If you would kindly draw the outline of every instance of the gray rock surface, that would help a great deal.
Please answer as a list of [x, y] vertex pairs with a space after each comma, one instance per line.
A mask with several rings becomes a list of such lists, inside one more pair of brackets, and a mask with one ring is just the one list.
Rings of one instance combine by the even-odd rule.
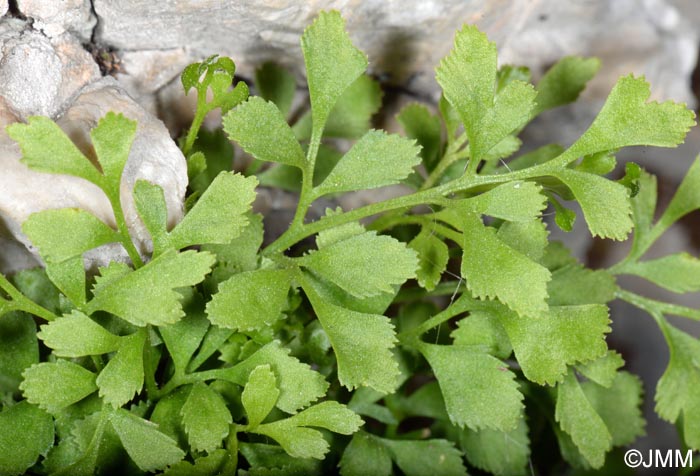
[[97, 21], [96, 17], [92, 11], [92, 5], [90, 0], [17, 0], [17, 6], [19, 11], [26, 16], [34, 20], [33, 27], [50, 37], [58, 36], [67, 31], [73, 33], [83, 41], [89, 41]]

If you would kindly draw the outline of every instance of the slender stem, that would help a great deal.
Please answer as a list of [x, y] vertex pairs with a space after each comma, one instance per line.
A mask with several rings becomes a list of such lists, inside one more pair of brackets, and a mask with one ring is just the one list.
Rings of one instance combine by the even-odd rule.
[[648, 312], [653, 316], [660, 314], [668, 314], [687, 318], [700, 321], [700, 310], [664, 302], [644, 297], [628, 291], [620, 289], [615, 293], [617, 297], [635, 306]]
[[434, 316], [415, 327], [403, 332], [398, 335], [399, 340], [409, 344], [422, 334], [456, 316], [473, 308], [474, 300], [466, 294], [464, 294], [448, 307]]
[[459, 291], [458, 287], [461, 285], [461, 281], [447, 281], [439, 283], [431, 292], [419, 287], [402, 288], [397, 295], [393, 302], [396, 304], [410, 302], [427, 297], [449, 296], [457, 294]]
[[208, 112], [206, 105], [206, 87], [203, 92], [198, 89], [197, 92], [197, 104], [194, 119], [186, 137], [185, 143], [182, 148], [183, 155], [188, 156], [193, 146], [203, 122], [204, 118]]
[[436, 222], [436, 221], [429, 216], [419, 215], [394, 215], [385, 220], [383, 217], [370, 224], [367, 228], [371, 230], [386, 230], [402, 224], [417, 224], [429, 229], [434, 232], [459, 244], [461, 244], [463, 240], [460, 233]]
[[291, 225], [288, 230], [296, 230], [303, 226], [305, 217], [309, 207], [313, 201], [317, 198], [314, 194], [313, 185], [313, 180], [316, 160], [321, 142], [322, 130], [313, 129], [311, 136], [306, 158], [305, 166], [302, 170], [303, 173], [302, 184], [296, 211]]
[[460, 150], [466, 142], [466, 135], [462, 134], [459, 138], [449, 145], [445, 153], [436, 167], [430, 174], [421, 187], [421, 191], [427, 189], [433, 186], [437, 183], [447, 169], [447, 168], [460, 159], [468, 157], [469, 150], [467, 149]]
[[121, 236], [121, 242], [128, 254], [135, 268], [139, 268], [144, 265], [141, 259], [140, 254], [133, 243], [126, 223], [120, 201], [119, 192], [117, 192], [114, 197], [110, 197], [110, 199], [114, 213], [118, 231]]
[[6, 310], [20, 310], [42, 318], [47, 321], [52, 321], [59, 318], [59, 316], [32, 301], [25, 296], [11, 284], [4, 275], [0, 274], [0, 288], [8, 294], [12, 300], [9, 306]]

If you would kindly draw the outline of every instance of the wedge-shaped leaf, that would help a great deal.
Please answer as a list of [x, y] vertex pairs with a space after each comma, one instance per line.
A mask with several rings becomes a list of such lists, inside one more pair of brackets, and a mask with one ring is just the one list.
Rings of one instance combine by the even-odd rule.
[[627, 187], [621, 184], [596, 175], [568, 169], [561, 169], [554, 175], [569, 187], [580, 204], [589, 229], [592, 235], [617, 240], [624, 240], [632, 229], [633, 223], [630, 217], [632, 211]]
[[[323, 133], [324, 137], [333, 137], [353, 139], [359, 138], [370, 129], [372, 116], [378, 111], [381, 105], [382, 91], [378, 82], [367, 75], [363, 74], [358, 77], [345, 91], [339, 98], [330, 113]], [[312, 131], [312, 115], [310, 110], [294, 124], [293, 130], [299, 140], [308, 139]]]
[[164, 249], [168, 247], [167, 218], [167, 207], [163, 190], [160, 186], [151, 183], [145, 180], [137, 180], [133, 190], [135, 205], [139, 215], [151, 236], [154, 247], [154, 256], [161, 254]]
[[46, 273], [55, 286], [72, 302], [79, 307], [86, 303], [86, 278], [84, 265], [82, 256], [75, 257], [58, 263], [46, 262]]
[[497, 298], [512, 309], [522, 315], [539, 315], [547, 310], [547, 283], [550, 279], [551, 274], [548, 270], [502, 242], [497, 236], [494, 229], [483, 225], [480, 218], [476, 215], [467, 213], [463, 216], [464, 224], [464, 251], [461, 269], [462, 276], [467, 279], [467, 286], [474, 296], [482, 299]]
[[351, 149], [343, 156], [323, 182], [315, 190], [317, 195], [375, 188], [395, 184], [409, 176], [414, 167], [420, 163], [419, 148], [414, 141], [394, 134], [387, 134], [383, 131], [371, 130], [355, 143]]
[[121, 338], [120, 346], [117, 352], [98, 375], [96, 382], [99, 389], [99, 395], [108, 403], [115, 407], [119, 407], [125, 404], [133, 398], [135, 394], [141, 391], [144, 380], [144, 346], [146, 342], [147, 333], [142, 329], [135, 333]]
[[95, 374], [76, 364], [63, 360], [52, 363], [46, 362], [33, 365], [24, 371], [23, 375], [24, 379], [20, 387], [27, 401], [53, 413], [81, 400], [98, 389], [95, 383]]
[[328, 444], [321, 433], [308, 427], [324, 428], [333, 432], [348, 435], [357, 431], [363, 423], [359, 416], [338, 402], [332, 401], [327, 401], [311, 407], [289, 418], [270, 423], [259, 425], [253, 432], [267, 436], [277, 441], [290, 456], [297, 458], [311, 458], [322, 459], [329, 448]]
[[577, 263], [572, 263], [555, 270], [552, 274], [552, 279], [548, 284], [549, 306], [596, 304], [606, 304], [614, 299], [617, 285], [614, 277], [605, 270], [594, 270], [588, 269]]
[[295, 458], [286, 453], [281, 447], [275, 444], [270, 444], [239, 442], [239, 451], [251, 466], [251, 470], [245, 473], [241, 471], [241, 476], [257, 476], [295, 474], [303, 475], [322, 474], [322, 462], [315, 459], [303, 459]]
[[22, 162], [32, 169], [44, 172], [72, 175], [83, 178], [96, 184], [100, 183], [102, 178], [99, 172], [92, 164], [78, 149], [64, 132], [49, 117], [35, 116], [28, 119], [28, 124], [14, 123], [7, 127], [7, 132], [12, 139], [19, 143], [23, 155]]
[[[683, 142], [688, 131], [695, 123], [695, 115], [683, 105], [668, 101], [663, 103], [647, 102], [650, 95], [649, 84], [642, 78], [635, 78], [631, 75], [619, 79], [607, 99], [605, 104], [589, 128], [564, 154], [560, 161], [568, 163], [581, 156], [612, 150], [634, 145], [645, 145], [661, 147], [674, 147]], [[615, 203], [611, 196], [609, 203]]]
[[497, 51], [495, 43], [489, 42], [487, 37], [474, 26], [465, 26], [456, 35], [453, 49], [448, 56], [443, 59], [436, 71], [436, 78], [443, 90], [444, 96], [454, 108], [462, 120], [470, 140], [476, 136], [478, 126], [482, 119], [493, 103], [497, 70]]
[[241, 400], [247, 416], [249, 427], [253, 428], [259, 425], [272, 410], [276, 403], [280, 393], [277, 387], [275, 375], [271, 370], [269, 365], [262, 365], [257, 367], [251, 372], [247, 383], [241, 396]]
[[656, 177], [641, 169], [640, 176], [637, 181], [638, 187], [638, 192], [635, 196], [631, 198], [632, 209], [633, 213], [635, 242], [645, 239], [651, 228], [657, 203], [657, 184]]
[[605, 388], [609, 388], [615, 381], [618, 375], [617, 370], [624, 365], [624, 361], [620, 355], [616, 352], [611, 350], [607, 352], [604, 356], [586, 363], [576, 366], [577, 371], [596, 384]]
[[461, 427], [467, 426], [475, 430], [488, 428], [506, 431], [513, 429], [521, 417], [523, 408], [523, 396], [519, 391], [515, 376], [500, 360], [480, 350], [456, 345], [449, 346], [422, 344], [420, 350], [434, 371], [444, 398], [446, 408], [452, 422]]
[[62, 209], [46, 210], [32, 214], [22, 225], [22, 229], [38, 249], [43, 259], [50, 262], [60, 262], [80, 255], [86, 251], [108, 243], [120, 241], [119, 235], [111, 228], [92, 214], [84, 210], [75, 208], [66, 208]]
[[354, 436], [344, 451], [339, 464], [340, 468], [340, 474], [343, 476], [392, 476], [392, 458], [388, 448], [381, 439], [369, 434], [362, 432], [358, 432]]
[[408, 138], [416, 140], [421, 147], [420, 155], [424, 164], [428, 171], [432, 171], [435, 166], [441, 150], [441, 137], [442, 133], [441, 124], [439, 117], [431, 114], [429, 110], [423, 105], [416, 103], [412, 103], [402, 109], [396, 118], [403, 128]]
[[[683, 216], [699, 208], [700, 208], [700, 198], [697, 191], [700, 186], [700, 157], [698, 155], [683, 179], [674, 196], [669, 205], [659, 220], [659, 224], [665, 227], [669, 226]], [[649, 220], [653, 217], [653, 207], [649, 212], [650, 204], [645, 207]]]
[[287, 303], [287, 295], [291, 282], [291, 275], [287, 270], [265, 269], [235, 274], [227, 280], [219, 284], [219, 291], [207, 305], [207, 314], [210, 321], [214, 324], [221, 327], [246, 331], [261, 329], [277, 320]]
[[230, 172], [222, 172], [214, 180], [194, 206], [177, 226], [170, 232], [170, 242], [174, 248], [179, 249], [195, 244], [226, 244], [238, 236], [248, 223], [246, 213], [250, 210], [252, 202], [255, 198], [255, 189], [258, 181], [253, 177], [247, 177]]
[[686, 444], [693, 448], [700, 448], [700, 401], [697, 397], [697, 390], [700, 385], [700, 341], [686, 333], [662, 321], [662, 328], [670, 350], [670, 360], [666, 370], [657, 384], [655, 397], [656, 403], [655, 409], [660, 417], [674, 424], [682, 414], [683, 433]]
[[480, 311], [475, 311], [470, 313], [468, 317], [461, 319], [458, 323], [458, 327], [451, 334], [455, 346], [479, 346], [486, 349], [488, 353], [500, 359], [504, 359], [510, 356], [512, 349], [508, 336], [498, 318], [492, 313]]
[[23, 313], [10, 313], [3, 315], [0, 319], [0, 377], [0, 391], [12, 394], [18, 390], [22, 377], [22, 372], [31, 365], [39, 362], [39, 347], [37, 339], [36, 325], [33, 316]]
[[510, 221], [504, 222], [499, 228], [496, 236], [504, 243], [533, 261], [540, 263], [549, 242], [548, 239], [549, 233], [545, 224], [539, 219], [516, 222]]
[[557, 397], [555, 409], [555, 419], [560, 425], [561, 429], [569, 435], [585, 460], [594, 468], [599, 468], [604, 464], [606, 452], [612, 448], [612, 437], [603, 420], [598, 414], [586, 397], [573, 372], [569, 372], [563, 381], [557, 387]]
[[600, 61], [596, 58], [586, 58], [569, 56], [560, 60], [546, 72], [537, 85], [537, 94], [534, 114], [536, 115], [545, 110], [574, 102], [585, 87], [587, 82], [594, 77], [600, 67]]
[[296, 91], [296, 82], [294, 76], [288, 71], [282, 67], [274, 63], [269, 62], [264, 64], [255, 71], [255, 85], [258, 92], [261, 97], [266, 100], [274, 103], [286, 118], [291, 108], [293, 99]]
[[395, 390], [400, 372], [392, 351], [397, 341], [393, 326], [385, 316], [361, 313], [337, 306], [325, 301], [309, 286], [303, 287], [321, 324], [328, 335], [337, 360], [339, 382], [349, 389], [366, 386], [383, 393], [389, 393]]
[[416, 272], [417, 278], [419, 285], [429, 291], [433, 290], [440, 281], [442, 274], [445, 270], [449, 259], [449, 251], [447, 245], [436, 236], [432, 234], [428, 228], [423, 228], [421, 232], [409, 243], [409, 247], [418, 253], [419, 266]]
[[202, 312], [193, 311], [195, 312], [187, 312], [185, 317], [176, 323], [166, 326], [159, 327], [160, 334], [170, 354], [176, 369], [180, 369], [184, 374], [190, 361], [190, 360], [199, 347], [210, 326], [206, 317]]
[[617, 446], [624, 446], [632, 443], [640, 436], [644, 434], [645, 421], [642, 415], [641, 406], [643, 399], [643, 391], [642, 384], [638, 377], [626, 372], [618, 372], [608, 389], [592, 382], [585, 382], [581, 384], [584, 394], [595, 411], [601, 417], [612, 437], [612, 445]]
[[367, 68], [367, 59], [363, 53], [353, 46], [351, 41], [344, 29], [344, 21], [338, 11], [321, 12], [312, 25], [305, 30], [301, 40], [301, 44], [305, 62], [312, 111], [314, 135], [319, 138], [331, 111], [340, 97], [345, 91]]
[[253, 96], [225, 116], [223, 120], [223, 126], [230, 139], [239, 144], [245, 151], [259, 160], [281, 163], [303, 168], [305, 163], [304, 154], [290, 127], [277, 107], [272, 103], [258, 97]]
[[152, 471], [163, 469], [180, 461], [186, 455], [177, 445], [175, 441], [161, 432], [156, 424], [143, 419], [132, 413], [123, 409], [118, 409], [112, 415], [110, 419], [112, 426], [119, 437], [126, 452], [142, 471]]
[[374, 232], [366, 232], [330, 244], [317, 251], [313, 251], [299, 259], [301, 265], [326, 280], [330, 281], [354, 296], [362, 298], [395, 291], [392, 286], [403, 284], [406, 280], [414, 277], [418, 264], [416, 253], [394, 238], [387, 236], [379, 236]]
[[664, 288], [677, 293], [682, 293], [700, 290], [700, 260], [686, 253], [677, 253], [657, 259], [645, 261], [637, 262], [625, 267], [625, 272], [640, 276]]
[[37, 335], [47, 346], [53, 350], [54, 354], [60, 357], [79, 357], [91, 355], [100, 355], [116, 351], [120, 345], [120, 337], [113, 334], [81, 312], [75, 310], [70, 314], [41, 326], [41, 330]]
[[467, 472], [462, 460], [461, 452], [455, 448], [452, 442], [441, 439], [419, 440], [398, 440], [382, 439], [382, 443], [388, 448], [397, 465], [406, 476], [420, 476], [428, 474], [438, 476], [466, 476]]
[[460, 444], [469, 462], [474, 466], [497, 476], [525, 476], [529, 474], [528, 467], [530, 455], [530, 443], [527, 424], [524, 418], [519, 420], [518, 425], [515, 429], [507, 432], [487, 429], [476, 431], [465, 429], [460, 432]]
[[39, 408], [25, 401], [23, 401], [9, 407], [5, 407], [4, 411], [0, 412], [0, 449], [0, 473], [9, 476], [24, 474], [26, 470], [36, 462], [40, 455], [45, 455], [54, 444], [54, 424], [51, 416]]
[[288, 413], [292, 413], [325, 395], [328, 385], [323, 376], [295, 358], [288, 355], [289, 350], [280, 346], [280, 341], [274, 341], [264, 346], [244, 361], [227, 370], [226, 378], [231, 381], [241, 386], [245, 385], [251, 372], [260, 365], [269, 364], [275, 373], [280, 394], [276, 404], [278, 408]]
[[552, 385], [562, 379], [569, 365], [599, 358], [607, 352], [605, 334], [610, 332], [607, 306], [594, 304], [590, 305], [550, 307], [549, 311], [537, 317], [520, 317], [501, 308], [497, 313], [508, 335], [518, 361], [526, 378], [536, 383]]
[[466, 203], [472, 211], [482, 214], [510, 221], [531, 221], [540, 215], [547, 205], [547, 199], [542, 193], [542, 187], [532, 182], [516, 181], [500, 185], [486, 192], [466, 200]]
[[217, 392], [207, 385], [200, 382], [193, 386], [181, 411], [183, 425], [187, 434], [189, 443], [193, 450], [211, 452], [220, 447], [223, 439], [228, 435], [230, 426], [233, 420], [224, 400]]
[[120, 114], [109, 112], [100, 119], [97, 126], [90, 133], [93, 146], [103, 173], [107, 179], [107, 184], [108, 193], [118, 197], [122, 173], [128, 159], [132, 144], [136, 135], [137, 123]]
[[110, 276], [107, 282], [98, 282], [94, 291], [95, 297], [86, 305], [89, 313], [101, 310], [113, 313], [135, 325], [142, 326], [147, 324], [162, 325], [177, 322], [184, 314], [180, 302], [182, 295], [174, 291], [175, 288], [194, 285], [202, 281], [214, 262], [214, 258], [210, 253], [190, 251], [179, 253], [170, 250], [134, 272], [123, 272], [117, 276]]

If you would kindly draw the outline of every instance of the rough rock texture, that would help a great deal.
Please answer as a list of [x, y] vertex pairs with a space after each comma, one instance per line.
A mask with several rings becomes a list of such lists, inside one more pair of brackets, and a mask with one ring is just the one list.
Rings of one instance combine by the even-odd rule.
[[83, 41], [90, 41], [97, 20], [93, 12], [90, 0], [17, 0], [18, 10], [24, 15], [34, 20], [34, 28], [41, 31], [48, 36], [52, 37], [60, 35], [67, 31], [72, 32]]
[[550, 64], [565, 55], [595, 55], [601, 57], [605, 66], [590, 90], [597, 96], [604, 96], [621, 73], [645, 74], [655, 87], [654, 96], [691, 102], [692, 98], [687, 86], [687, 76], [696, 61], [696, 34], [664, 0], [601, 0], [564, 2], [553, 0], [462, 0], [390, 2], [353, 0], [331, 0], [304, 2], [297, 0], [242, 1], [238, 0], [187, 2], [176, 0], [94, 0], [95, 11], [99, 17], [96, 39], [120, 49], [132, 51], [153, 50], [165, 51], [186, 48], [194, 58], [217, 53], [234, 57], [242, 73], [249, 75], [254, 67], [270, 59], [291, 67], [301, 79], [303, 72], [299, 36], [320, 9], [336, 8], [346, 17], [349, 33], [359, 47], [369, 54], [371, 72], [393, 83], [402, 85], [414, 93], [434, 98], [437, 91], [433, 69], [451, 47], [454, 33], [464, 23], [476, 23], [498, 44], [502, 62], [529, 65], [536, 77]]
[[[107, 223], [114, 225], [114, 217], [106, 196], [95, 186], [80, 178], [31, 171], [20, 162], [21, 154], [18, 146], [6, 135], [5, 126], [13, 122], [26, 120], [30, 115], [45, 115], [56, 119], [58, 123], [88, 156], [94, 155], [89, 140], [89, 132], [108, 111], [116, 111], [138, 121], [137, 133], [122, 180], [122, 199], [127, 221], [137, 245], [144, 251], [149, 247], [148, 235], [135, 211], [131, 190], [136, 180], [142, 178], [163, 186], [169, 211], [169, 220], [172, 225], [182, 217], [187, 177], [184, 158], [163, 124], [134, 101], [113, 78], [101, 76], [95, 62], [71, 33], [51, 37], [31, 28], [22, 20], [7, 18], [0, 22], [0, 152], [0, 231], [3, 257], [0, 261], [0, 270], [6, 272], [24, 267], [36, 261], [32, 257], [17, 251], [23, 248], [8, 244], [7, 240], [22, 243], [28, 250], [33, 251], [31, 244], [21, 231], [21, 224], [31, 213], [50, 208], [79, 207], [88, 210]], [[86, 254], [87, 266], [103, 264], [111, 259], [126, 259], [125, 252], [116, 244]]]

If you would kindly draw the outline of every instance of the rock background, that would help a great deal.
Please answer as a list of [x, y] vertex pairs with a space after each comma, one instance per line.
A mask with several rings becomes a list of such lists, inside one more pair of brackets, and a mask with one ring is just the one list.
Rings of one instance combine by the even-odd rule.
[[[178, 75], [187, 64], [213, 54], [230, 55], [237, 63], [240, 76], [250, 78], [256, 66], [271, 59], [294, 71], [301, 89], [305, 83], [299, 36], [320, 9], [336, 8], [344, 14], [351, 37], [369, 56], [371, 73], [392, 89], [396, 102], [414, 99], [434, 101], [439, 94], [432, 70], [451, 47], [454, 33], [464, 23], [477, 23], [499, 47], [501, 62], [528, 65], [536, 80], [548, 66], [564, 55], [599, 56], [603, 69], [585, 92], [586, 102], [547, 113], [524, 131], [531, 144], [555, 141], [568, 145], [589, 124], [617, 77], [631, 72], [647, 76], [655, 99], [672, 99], [696, 106], [690, 80], [698, 55], [700, 6], [696, 0], [415, 0], [402, 1], [360, 0], [158, 0], [0, 0], [0, 193], [0, 271], [8, 272], [37, 263], [19, 226], [29, 213], [42, 209], [81, 205], [109, 221], [111, 212], [98, 192], [79, 179], [30, 172], [19, 161], [19, 149], [4, 133], [4, 125], [37, 114], [52, 116], [76, 138], [83, 137], [99, 116], [111, 108], [139, 120], [141, 125], [123, 185], [125, 192], [137, 177], [155, 179], [167, 190], [171, 221], [181, 216], [186, 177], [184, 159], [170, 139], [188, 125], [194, 107], [179, 86]], [[624, 352], [632, 371], [644, 375], [648, 397], [666, 365], [666, 346], [650, 319], [618, 303], [613, 310], [615, 333], [613, 344]], [[662, 200], [667, 200], [700, 148], [700, 135], [695, 127], [686, 145], [674, 151], [637, 149], [625, 153], [625, 158], [638, 160], [660, 176]], [[600, 267], [615, 261], [622, 250], [591, 241], [580, 219], [577, 232], [564, 236], [580, 258]], [[647, 397], [650, 437], [639, 442], [637, 448], [679, 448], [674, 429], [652, 417], [653, 400]], [[676, 227], [655, 252], [664, 253], [695, 248], [692, 228]], [[269, 196], [268, 212], [275, 213], [275, 206], [289, 207], [293, 199]], [[115, 249], [107, 249], [92, 257], [95, 263], [124, 256]], [[148, 246], [132, 209], [131, 221], [142, 246]], [[90, 146], [83, 140], [83, 149], [89, 154]], [[685, 304], [698, 305], [696, 296]], [[659, 292], [646, 286], [645, 293]]]

